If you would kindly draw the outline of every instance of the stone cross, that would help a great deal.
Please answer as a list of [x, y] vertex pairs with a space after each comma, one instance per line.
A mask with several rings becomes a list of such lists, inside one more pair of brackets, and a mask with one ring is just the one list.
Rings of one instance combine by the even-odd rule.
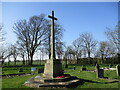
[[52, 11], [52, 16], [48, 15], [48, 17], [52, 19], [51, 22], [52, 23], [51, 26], [51, 59], [53, 59], [54, 61], [55, 57], [55, 41], [54, 28], [54, 20], [56, 20], [58, 19], [54, 17], [54, 11]]
[[48, 17], [52, 19], [51, 22], [51, 41], [50, 39], [51, 43], [51, 46], [50, 44], [51, 48], [51, 55], [49, 60], [47, 60], [46, 64], [45, 62], [43, 77], [48, 78], [55, 78], [55, 77], [63, 75], [62, 65], [61, 64], [61, 60], [60, 59], [56, 59], [55, 54], [55, 41], [54, 28], [54, 20], [56, 20], [58, 19], [54, 17], [54, 11], [52, 11], [52, 16], [47, 15], [49, 16]]

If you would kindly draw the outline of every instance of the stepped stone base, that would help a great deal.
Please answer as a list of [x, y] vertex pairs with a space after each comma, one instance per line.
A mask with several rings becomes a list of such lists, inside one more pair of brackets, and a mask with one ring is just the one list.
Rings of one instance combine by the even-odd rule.
[[80, 83], [80, 79], [74, 76], [72, 76], [61, 78], [53, 78], [51, 79], [45, 78], [42, 76], [35, 76], [37, 77], [33, 77], [26, 81], [24, 84], [26, 86], [37, 88], [48, 88], [46, 87], [51, 88], [49, 87], [54, 88], [54, 87], [61, 88], [66, 88], [69, 87], [67, 88], [72, 87], [73, 84], [74, 88], [76, 86], [79, 81]]

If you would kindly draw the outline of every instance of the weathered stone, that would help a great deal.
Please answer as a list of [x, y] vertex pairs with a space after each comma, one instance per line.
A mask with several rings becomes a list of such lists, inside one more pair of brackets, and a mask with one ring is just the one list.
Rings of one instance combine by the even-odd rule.
[[104, 78], [104, 69], [100, 69], [100, 66], [97, 64], [96, 63], [96, 68], [97, 78]]
[[52, 60], [48, 60], [46, 64], [45, 64], [43, 77], [52, 78], [57, 77], [55, 76], [59, 76], [63, 74], [62, 66], [60, 61], [61, 60], [57, 59], [52, 62]]
[[97, 77], [100, 78], [104, 78], [104, 70], [102, 69], [98, 69], [97, 73]]
[[118, 65], [116, 65], [117, 76], [120, 76], [120, 66]]
[[24, 84], [26, 86], [38, 88], [44, 87], [45, 88], [49, 87], [48, 88], [52, 87], [50, 88], [54, 88], [57, 87], [61, 88], [66, 87], [70, 87], [72, 85], [78, 85], [76, 84], [80, 82], [80, 79], [74, 76], [72, 76], [61, 78], [51, 78], [53, 79], [44, 78], [40, 76], [36, 76], [36, 77], [31, 78], [27, 80]]

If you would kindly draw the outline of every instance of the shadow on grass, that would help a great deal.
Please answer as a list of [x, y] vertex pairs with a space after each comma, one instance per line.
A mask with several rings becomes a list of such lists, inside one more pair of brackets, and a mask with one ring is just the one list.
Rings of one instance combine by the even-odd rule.
[[106, 82], [100, 82], [89, 80], [84, 79], [80, 79], [82, 83], [88, 82], [91, 83], [96, 83], [103, 84], [116, 83], [120, 81], [118, 81]]
[[120, 81], [115, 80], [117, 81], [105, 82], [99, 82], [90, 80], [84, 79], [80, 79], [80, 81], [71, 85], [70, 85], [66, 88], [77, 88], [77, 86], [82, 85], [86, 82], [91, 83], [106, 84], [115, 83], [116, 83], [120, 82]]

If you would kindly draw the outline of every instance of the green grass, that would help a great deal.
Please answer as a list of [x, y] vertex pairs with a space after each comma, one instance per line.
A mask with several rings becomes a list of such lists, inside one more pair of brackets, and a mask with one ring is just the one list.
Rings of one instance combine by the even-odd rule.
[[[81, 79], [81, 81], [80, 85], [76, 88], [77, 90], [81, 88], [118, 88], [118, 82], [115, 81], [117, 80], [110, 80], [104, 79], [100, 79], [96, 77], [96, 72], [81, 71], [81, 67], [83, 66], [80, 65], [72, 65], [68, 65], [68, 67], [66, 70], [63, 65], [63, 69], [64, 69], [66, 74], [69, 74], [73, 76], [76, 76]], [[34, 76], [17, 76], [13, 78], [7, 78], [3, 79], [2, 84], [3, 86], [1, 87], [6, 88], [30, 88], [28, 87], [23, 86], [23, 83], [29, 78]], [[116, 71], [112, 70], [113, 71], [104, 71], [104, 76], [107, 77], [112, 78], [110, 79], [115, 79], [115, 78], [120, 80], [120, 77], [117, 77]], [[89, 70], [94, 70], [95, 68], [95, 66], [91, 65], [86, 65], [86, 68]], [[9, 68], [7, 68], [9, 69], [5, 68], [2, 70], [6, 70], [7, 73], [7, 70], [12, 72], [13, 71]], [[30, 71], [30, 67], [27, 67], [23, 68], [27, 70], [28, 68]], [[76, 68], [76, 70], [73, 70], [73, 67], [75, 66]], [[42, 67], [38, 66], [37, 68], [43, 68], [43, 65]], [[109, 66], [107, 65], [103, 65], [103, 67]], [[14, 72], [14, 70], [16, 68], [12, 68]]]
[[2, 79], [2, 88], [29, 88], [27, 87], [26, 87], [23, 85], [25, 81], [31, 77], [36, 76], [34, 75], [30, 76], [32, 75], [28, 76], [16, 76], [13, 78], [8, 78]]
[[[76, 70], [74, 70], [72, 69], [74, 65], [70, 66], [69, 67], [66, 71], [68, 72], [65, 72], [74, 76], [76, 76], [81, 79], [83, 80], [83, 84], [78, 86], [77, 88], [118, 88], [118, 82], [115, 82], [115, 80], [112, 80], [100, 79], [96, 77], [96, 72], [81, 71], [81, 66], [77, 65], [76, 66]], [[108, 71], [104, 71], [104, 77], [107, 77], [113, 79], [119, 79], [120, 77], [117, 77], [116, 71], [115, 70], [112, 70]], [[89, 70], [94, 70], [95, 68], [95, 66], [89, 65], [85, 67]], [[106, 67], [106, 65], [103, 66]]]
[[[26, 73], [32, 73], [31, 68], [30, 66], [26, 67], [22, 67], [23, 68], [23, 72], [19, 72], [19, 70], [21, 67], [8, 67], [10, 68], [6, 67], [2, 68], [2, 75], [13, 74]], [[36, 66], [36, 69], [39, 69], [45, 67], [43, 66]], [[36, 72], [37, 72], [37, 71], [36, 70]]]

